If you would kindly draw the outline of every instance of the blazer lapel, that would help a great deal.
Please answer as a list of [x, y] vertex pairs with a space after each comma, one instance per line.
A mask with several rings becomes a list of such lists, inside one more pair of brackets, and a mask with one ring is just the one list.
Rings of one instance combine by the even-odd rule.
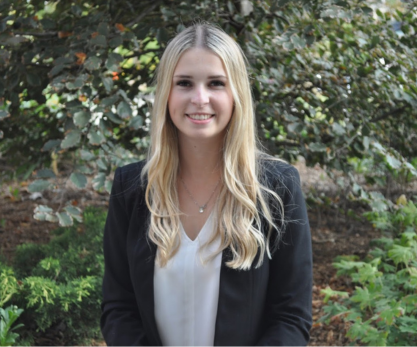
[[157, 247], [152, 241], [147, 238], [148, 222], [149, 212], [145, 205], [138, 209], [139, 213], [137, 215], [138, 218], [137, 223], [133, 223], [133, 225], [140, 226], [139, 238], [134, 242], [134, 257], [131, 265], [133, 268], [131, 272], [132, 280], [135, 284], [135, 288], [137, 301], [142, 316], [142, 320], [144, 325], [151, 336], [147, 336], [151, 345], [162, 346], [162, 342], [159, 335], [154, 314], [154, 270]]
[[[220, 280], [218, 308], [215, 326], [215, 334], [214, 345], [244, 345], [251, 340], [252, 331], [251, 327], [250, 316], [241, 311], [249, 311], [252, 304], [253, 280], [252, 269], [247, 271], [241, 270], [235, 270], [226, 266], [226, 262], [231, 259], [231, 253], [229, 249], [225, 249], [222, 255], [222, 265], [220, 275]], [[245, 303], [245, 307], [242, 307], [242, 303]]]

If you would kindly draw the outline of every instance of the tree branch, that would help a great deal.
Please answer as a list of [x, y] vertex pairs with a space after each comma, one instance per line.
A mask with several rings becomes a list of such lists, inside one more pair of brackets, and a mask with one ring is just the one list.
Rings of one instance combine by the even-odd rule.
[[300, 146], [300, 143], [287, 141], [275, 141], [275, 144], [280, 145], [287, 146], [296, 147]]
[[163, 0], [157, 0], [154, 4], [140, 14], [138, 17], [126, 24], [126, 27], [130, 27], [139, 22], [151, 12], [160, 5], [162, 4]]
[[378, 117], [374, 118], [371, 119], [371, 122], [377, 122], [385, 119], [398, 114], [405, 110], [407, 107], [407, 105], [405, 105], [401, 107], [390, 111], [385, 113]]
[[25, 36], [44, 37], [56, 36], [59, 34], [56, 32], [19, 32], [16, 31], [12, 32], [16, 35]]

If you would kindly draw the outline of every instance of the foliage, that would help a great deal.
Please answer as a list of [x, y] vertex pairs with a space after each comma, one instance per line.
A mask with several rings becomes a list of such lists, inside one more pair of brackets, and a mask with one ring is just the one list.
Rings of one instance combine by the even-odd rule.
[[38, 331], [44, 331], [52, 327], [64, 329], [64, 336], [73, 344], [84, 343], [87, 339], [100, 336], [98, 322], [100, 314], [101, 292], [101, 285], [104, 268], [104, 264], [102, 248], [102, 233], [106, 214], [97, 209], [87, 208], [84, 214], [85, 224], [76, 224], [69, 228], [60, 228], [55, 233], [55, 237], [46, 245], [25, 244], [18, 247], [14, 259], [13, 266], [9, 267], [0, 263], [0, 306], [8, 303], [26, 309], [20, 318], [27, 328], [20, 338], [33, 344], [34, 334]]
[[4, 309], [0, 307], [0, 346], [12, 346], [15, 344], [16, 340], [19, 336], [19, 335], [13, 331], [23, 326], [23, 324], [13, 325], [19, 317], [23, 311], [22, 309], [18, 309], [17, 307], [12, 305]]
[[[64, 174], [80, 190], [87, 185], [87, 176], [93, 176], [93, 189], [109, 191], [111, 186], [110, 174], [115, 167], [142, 158], [148, 145], [149, 111], [153, 89], [150, 85], [162, 51], [171, 37], [198, 18], [217, 23], [241, 44], [251, 64], [251, 82], [257, 104], [256, 113], [261, 139], [270, 152], [290, 160], [301, 153], [312, 166], [317, 162], [349, 173], [352, 168], [351, 158], [368, 158], [378, 164], [381, 158], [393, 170], [412, 165], [408, 179], [415, 179], [417, 173], [410, 161], [417, 156], [414, 138], [417, 130], [416, 45], [416, 0], [392, 9], [382, 7], [382, 1], [336, 0], [200, 1], [181, 0], [131, 1], [99, 0], [91, 2], [73, 1], [3, 0], [0, 6], [0, 99], [0, 115], [3, 140], [0, 144], [0, 152], [8, 164], [25, 163], [11, 173], [26, 178], [32, 174], [37, 180], [28, 187], [31, 192], [40, 191], [57, 185], [61, 162], [71, 160], [71, 169]], [[70, 225], [81, 218], [81, 210], [65, 204], [56, 211], [47, 206], [40, 206], [35, 212], [35, 218]], [[380, 174], [381, 181], [390, 175]]]
[[373, 212], [367, 215], [377, 228], [392, 232], [392, 238], [385, 237], [374, 241], [375, 247], [364, 261], [360, 261], [354, 256], [343, 256], [338, 258], [334, 264], [338, 270], [337, 274], [349, 276], [356, 285], [355, 290], [351, 293], [334, 291], [329, 288], [323, 291], [327, 299], [334, 297], [325, 308], [326, 315], [322, 319], [329, 323], [333, 317], [337, 316], [350, 323], [347, 335], [353, 342], [361, 344], [372, 345], [412, 346], [417, 344], [417, 218], [417, 207], [414, 202], [402, 199], [401, 204], [396, 206], [393, 212], [384, 211], [379, 213]]

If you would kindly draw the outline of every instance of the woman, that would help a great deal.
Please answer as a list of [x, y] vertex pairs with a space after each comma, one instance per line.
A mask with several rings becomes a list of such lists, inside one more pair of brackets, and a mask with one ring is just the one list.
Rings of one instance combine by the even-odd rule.
[[104, 338], [109, 345], [302, 345], [308, 342], [311, 323], [312, 258], [310, 234], [305, 204], [300, 187], [298, 172], [291, 166], [266, 155], [257, 149], [252, 99], [244, 55], [235, 41], [219, 29], [207, 24], [196, 24], [177, 35], [168, 45], [161, 59], [157, 77], [157, 87], [152, 114], [151, 144], [148, 160], [116, 169], [104, 237], [105, 269], [101, 325]]

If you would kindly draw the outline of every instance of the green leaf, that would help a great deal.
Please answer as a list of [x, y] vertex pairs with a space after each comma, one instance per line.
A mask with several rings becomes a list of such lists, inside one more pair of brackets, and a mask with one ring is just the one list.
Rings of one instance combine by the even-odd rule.
[[394, 322], [396, 317], [399, 317], [404, 311], [404, 309], [400, 308], [397, 303], [397, 307], [391, 308], [393, 307], [390, 307], [381, 311], [379, 315], [382, 320], [383, 320], [385, 324], [391, 326]]
[[351, 297], [351, 301], [359, 303], [361, 309], [363, 310], [369, 306], [374, 302], [374, 298], [369, 292], [368, 288], [366, 288], [356, 287], [355, 294]]
[[87, 136], [89, 140], [90, 144], [94, 145], [98, 145], [105, 142], [105, 140], [106, 140], [104, 136], [101, 132], [100, 130], [91, 129]]
[[104, 185], [106, 177], [106, 176], [104, 173], [100, 172], [100, 173], [96, 175], [92, 181], [93, 189], [98, 190], [105, 186]]
[[109, 42], [109, 46], [112, 48], [115, 48], [121, 46], [123, 44], [123, 40], [122, 36], [115, 36], [117, 37], [113, 37]]
[[56, 176], [54, 172], [52, 170], [48, 169], [42, 169], [38, 171], [37, 172], [36, 176], [40, 178], [55, 178]]
[[309, 146], [310, 150], [314, 152], [325, 152], [327, 148], [324, 144], [320, 143], [311, 143]]
[[335, 122], [335, 123], [332, 124], [332, 128], [336, 135], [342, 135], [346, 133], [345, 128], [340, 125], [340, 124]]
[[165, 28], [159, 28], [157, 31], [156, 38], [159, 43], [161, 43], [166, 44], [170, 38], [170, 36], [168, 32]]
[[88, 80], [88, 75], [86, 74], [80, 74], [75, 80], [73, 84], [75, 88], [82, 88], [87, 80]]
[[348, 292], [338, 291], [333, 290], [329, 287], [325, 287], [327, 288], [321, 290], [320, 292], [325, 295], [325, 298], [323, 300], [324, 304], [328, 302], [330, 298], [335, 297], [340, 297], [344, 298], [349, 297], [349, 293]]
[[30, 86], [40, 86], [41, 84], [41, 80], [39, 76], [34, 73], [28, 73], [27, 76], [27, 81]]
[[114, 94], [114, 95], [107, 97], [103, 99], [102, 99], [100, 103], [105, 107], [108, 107], [113, 105], [119, 100], [119, 96], [118, 94]]
[[40, 205], [36, 207], [34, 211], [34, 219], [42, 221], [58, 222], [58, 219], [51, 208], [47, 206], [43, 205]]
[[110, 93], [113, 87], [113, 81], [111, 77], [106, 77], [102, 76], [101, 79], [105, 88], [108, 93]]
[[388, 209], [388, 205], [385, 202], [381, 200], [371, 200], [371, 201], [369, 204], [373, 211], [380, 212], [386, 211]]
[[95, 45], [103, 47], [106, 47], [107, 45], [107, 41], [105, 36], [101, 35], [97, 35], [97, 36], [91, 39], [90, 42], [91, 45]]
[[35, 192], [40, 192], [46, 189], [50, 186], [50, 182], [46, 180], [34, 180], [28, 187], [28, 191], [32, 193]]
[[129, 127], [134, 130], [137, 130], [143, 126], [143, 118], [141, 116], [137, 116], [132, 118], [131, 119], [129, 123]]
[[117, 112], [120, 117], [124, 119], [129, 118], [132, 114], [132, 110], [130, 106], [127, 102], [123, 101], [122, 101], [118, 104], [117, 108]]
[[90, 151], [84, 150], [80, 150], [80, 153], [81, 159], [88, 161], [89, 161], [93, 160], [96, 156], [92, 153]]
[[388, 256], [393, 260], [396, 265], [403, 263], [406, 265], [408, 265], [410, 261], [417, 258], [416, 250], [415, 252], [412, 247], [405, 247], [398, 245], [394, 245], [392, 249], [388, 252]]
[[86, 69], [91, 71], [99, 69], [100, 66], [102, 61], [101, 60], [99, 57], [93, 56], [92, 56], [85, 61], [84, 65]]
[[117, 115], [111, 112], [107, 112], [103, 115], [106, 117], [111, 121], [116, 124], [122, 124], [123, 122]]
[[8, 117], [10, 117], [10, 115], [7, 111], [1, 110], [0, 111], [0, 120], [4, 119]]
[[363, 140], [363, 144], [366, 151], [367, 150], [369, 149], [370, 142], [370, 138], [366, 136], [364, 136]]
[[61, 144], [61, 140], [48, 140], [44, 145], [41, 150], [42, 151], [49, 151], [56, 148]]
[[297, 35], [292, 35], [291, 37], [291, 41], [293, 44], [295, 48], [302, 49], [306, 46], [306, 42], [304, 38], [302, 38]]
[[109, 31], [108, 24], [106, 22], [102, 22], [98, 25], [97, 29], [98, 33], [106, 37], [107, 35], [108, 37]]
[[65, 227], [73, 225], [73, 220], [71, 216], [66, 212], [57, 212], [56, 215], [58, 217], [59, 225]]
[[294, 45], [293, 43], [288, 41], [289, 42], [284, 42], [282, 45], [282, 46], [285, 50], [290, 51], [294, 49]]
[[91, 115], [89, 111], [79, 111], [81, 112], [76, 112], [73, 117], [74, 123], [76, 125], [80, 128], [84, 128], [89, 122], [90, 121]]
[[80, 142], [81, 138], [81, 131], [77, 129], [74, 129], [67, 133], [64, 139], [61, 144], [61, 147], [65, 149], [68, 148], [74, 147], [75, 146]]
[[110, 180], [106, 180], [105, 185], [104, 184], [105, 190], [109, 193], [111, 193], [112, 185], [113, 182]]
[[120, 54], [114, 53], [110, 53], [106, 62], [106, 66], [108, 70], [115, 72], [118, 72], [120, 69], [120, 64], [123, 60], [123, 58]]
[[80, 173], [72, 173], [70, 177], [71, 181], [79, 188], [85, 188], [87, 184], [87, 180], [86, 176]]
[[58, 1], [56, 2], [50, 1], [46, 3], [45, 2], [45, 6], [44, 9], [45, 13], [50, 14], [54, 13], [56, 11], [56, 7], [58, 3]]
[[401, 168], [401, 161], [400, 161], [394, 157], [388, 154], [385, 157], [386, 160], [389, 165], [392, 169], [397, 169]]
[[289, 123], [287, 127], [289, 132], [297, 133], [301, 131], [303, 129], [303, 125], [301, 123], [297, 122], [293, 123]]
[[108, 162], [103, 158], [99, 158], [96, 162], [97, 166], [103, 171], [107, 172], [110, 171], [110, 166]]

